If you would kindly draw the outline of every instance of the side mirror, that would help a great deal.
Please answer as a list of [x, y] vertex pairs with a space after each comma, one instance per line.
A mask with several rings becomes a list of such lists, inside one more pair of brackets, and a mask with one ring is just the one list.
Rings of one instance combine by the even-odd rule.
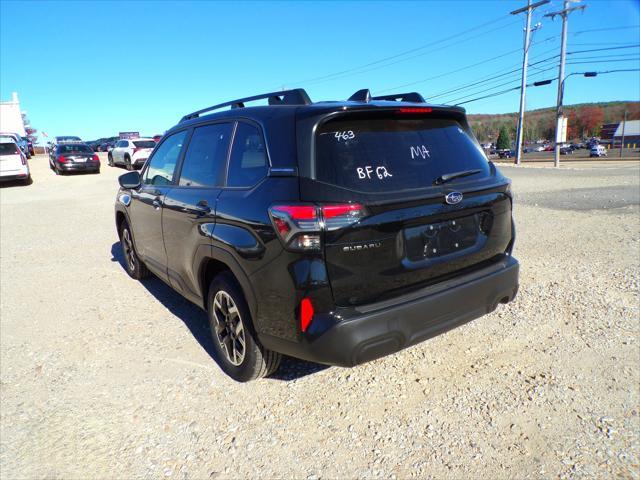
[[141, 179], [140, 175], [138, 171], [132, 171], [122, 175], [118, 179], [119, 183], [122, 188], [129, 189], [134, 189], [138, 188], [141, 184]]

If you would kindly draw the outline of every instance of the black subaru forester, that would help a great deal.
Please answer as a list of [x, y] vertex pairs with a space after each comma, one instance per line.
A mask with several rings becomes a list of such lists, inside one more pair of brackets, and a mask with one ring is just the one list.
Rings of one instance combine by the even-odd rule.
[[[515, 237], [510, 182], [489, 162], [471, 131], [463, 108], [427, 105], [417, 92], [372, 98], [368, 90], [357, 91], [348, 101], [312, 102], [304, 90], [297, 89], [235, 100], [188, 114], [162, 138], [141, 171], [122, 174], [115, 207], [116, 222], [128, 274], [137, 280], [153, 273], [191, 301], [207, 311], [218, 363], [227, 374], [241, 382], [269, 375], [277, 370], [282, 354], [331, 365], [351, 366], [393, 353], [495, 310], [498, 304], [512, 301], [518, 289], [518, 263], [511, 255]], [[248, 107], [244, 103], [263, 99], [269, 105]]]

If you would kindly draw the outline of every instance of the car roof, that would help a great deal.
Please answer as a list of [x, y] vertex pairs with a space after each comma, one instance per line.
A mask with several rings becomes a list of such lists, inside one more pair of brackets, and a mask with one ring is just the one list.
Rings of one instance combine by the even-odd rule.
[[149, 141], [154, 142], [153, 138], [145, 137], [137, 137], [139, 138], [121, 139], [122, 140], [140, 141]]
[[[16, 143], [12, 138], [0, 137], [0, 143], [9, 143], [16, 144]], [[0, 135], [4, 135], [5, 134], [0, 134]]]
[[[428, 104], [419, 93], [413, 92], [372, 97], [368, 89], [359, 90], [347, 100], [312, 102], [306, 92], [302, 89], [294, 89], [280, 92], [273, 92], [235, 100], [208, 107], [186, 115], [171, 130], [219, 119], [249, 118], [260, 122], [274, 116], [282, 117], [286, 112], [292, 115], [305, 112], [321, 114], [336, 111], [368, 110], [402, 108], [433, 108], [463, 115], [465, 111], [463, 107]], [[264, 106], [245, 106], [245, 103], [266, 99], [270, 105]], [[226, 107], [231, 109], [220, 110]]]

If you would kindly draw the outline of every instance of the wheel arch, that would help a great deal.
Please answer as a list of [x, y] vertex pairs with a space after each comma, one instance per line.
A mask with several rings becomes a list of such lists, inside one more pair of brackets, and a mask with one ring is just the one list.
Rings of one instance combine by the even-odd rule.
[[228, 252], [216, 247], [212, 247], [211, 256], [202, 259], [199, 271], [200, 288], [202, 294], [203, 308], [207, 310], [208, 304], [209, 285], [215, 276], [225, 271], [230, 273], [237, 282], [244, 295], [255, 325], [255, 320], [257, 317], [257, 301], [252, 287], [248, 277], [235, 258]]

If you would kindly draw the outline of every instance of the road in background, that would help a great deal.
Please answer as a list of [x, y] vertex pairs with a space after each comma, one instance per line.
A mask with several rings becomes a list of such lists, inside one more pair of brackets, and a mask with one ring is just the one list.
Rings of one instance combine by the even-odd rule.
[[124, 170], [105, 166], [99, 175], [54, 176], [42, 155], [31, 160], [34, 184], [26, 187], [13, 185], [0, 188], [0, 464], [3, 478], [336, 478], [355, 477], [420, 478], [633, 477], [638, 475], [640, 363], [638, 309], [640, 219], [638, 202], [639, 170], [637, 162], [602, 168], [502, 168], [513, 180], [518, 237], [514, 254], [521, 262], [521, 288], [517, 300], [476, 321], [397, 354], [351, 369], [329, 368], [287, 358], [276, 376], [248, 384], [233, 383], [211, 359], [212, 346], [204, 313], [158, 280], [133, 281], [124, 271], [112, 213], [118, 177]]

